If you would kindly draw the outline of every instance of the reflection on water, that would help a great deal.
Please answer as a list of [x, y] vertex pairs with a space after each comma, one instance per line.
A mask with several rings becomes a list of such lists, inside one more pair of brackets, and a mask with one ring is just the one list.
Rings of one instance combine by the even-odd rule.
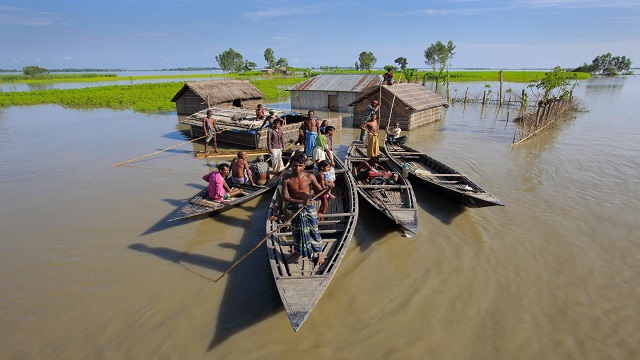
[[[213, 218], [166, 225], [163, 220], [207, 184], [200, 177], [228, 158], [196, 159], [192, 154], [203, 144], [190, 144], [116, 168], [113, 164], [188, 141], [174, 114], [141, 114], [129, 111], [67, 109], [57, 106], [12, 107], [0, 109], [0, 289], [4, 316], [0, 334], [0, 358], [233, 358], [254, 359], [306, 357], [333, 358], [544, 359], [640, 358], [637, 341], [640, 268], [637, 219], [640, 212], [640, 133], [639, 114], [640, 79], [598, 79], [581, 82], [575, 93], [590, 109], [519, 146], [511, 146], [513, 126], [509, 109], [456, 104], [447, 109], [442, 121], [407, 132], [409, 144], [454, 167], [507, 205], [501, 208], [467, 209], [425, 189], [417, 188], [420, 230], [413, 238], [403, 238], [387, 220], [362, 203], [354, 240], [334, 280], [299, 333], [293, 333], [270, 276], [265, 249], [258, 249], [218, 283], [211, 282], [263, 238], [269, 194]], [[345, 127], [335, 138], [336, 151], [341, 158], [359, 130]], [[29, 120], [38, 114], [38, 127]], [[462, 88], [484, 85], [460, 84]]]

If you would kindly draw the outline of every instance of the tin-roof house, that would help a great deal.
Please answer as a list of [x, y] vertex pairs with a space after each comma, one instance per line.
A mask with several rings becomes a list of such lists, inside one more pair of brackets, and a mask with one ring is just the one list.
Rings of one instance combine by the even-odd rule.
[[365, 74], [359, 75], [322, 74], [313, 77], [303, 82], [299, 83], [288, 89], [291, 93], [291, 107], [296, 109], [334, 111], [339, 112], [350, 112], [349, 104], [357, 98], [364, 92], [374, 88], [378, 89], [381, 83], [381, 77], [378, 75]]

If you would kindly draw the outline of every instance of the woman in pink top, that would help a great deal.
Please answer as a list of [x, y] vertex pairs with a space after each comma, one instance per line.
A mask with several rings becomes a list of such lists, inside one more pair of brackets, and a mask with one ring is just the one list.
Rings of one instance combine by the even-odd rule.
[[238, 188], [230, 188], [224, 179], [230, 174], [229, 164], [223, 163], [218, 165], [218, 171], [213, 171], [210, 173], [203, 176], [203, 179], [209, 183], [208, 190], [209, 197], [214, 200], [220, 202], [227, 203], [229, 202], [229, 198], [243, 194], [243, 190]]

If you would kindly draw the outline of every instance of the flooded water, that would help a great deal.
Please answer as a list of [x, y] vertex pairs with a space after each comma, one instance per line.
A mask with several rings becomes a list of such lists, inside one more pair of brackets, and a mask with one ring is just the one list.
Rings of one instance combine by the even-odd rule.
[[[410, 145], [452, 166], [504, 202], [507, 206], [469, 210], [426, 190], [417, 189], [420, 231], [416, 237], [406, 238], [370, 208], [362, 205], [354, 239], [335, 279], [298, 333], [292, 331], [272, 281], [265, 248], [251, 255], [218, 283], [211, 282], [264, 237], [268, 195], [213, 218], [167, 226], [163, 219], [206, 185], [200, 178], [221, 160], [195, 159], [192, 152], [203, 147], [189, 144], [117, 168], [112, 165], [189, 140], [178, 129], [176, 114], [144, 114], [127, 111], [66, 109], [58, 106], [0, 108], [0, 286], [3, 320], [0, 326], [0, 359], [136, 359], [165, 358], [202, 359], [357, 359], [640, 359], [640, 236], [640, 122], [640, 78], [583, 80], [575, 92], [589, 110], [522, 145], [511, 147], [514, 128], [503, 108], [455, 105], [447, 110], [443, 121], [408, 132]], [[358, 131], [346, 128], [335, 137], [341, 157]]]
[[[0, 82], [0, 92], [30, 91], [56, 89], [69, 89], [117, 85], [128, 85], [148, 83], [192, 81], [212, 80], [225, 79], [220, 77], [213, 76], [224, 72], [215, 70], [206, 71], [140, 71], [112, 72], [119, 77], [149, 76], [162, 75], [180, 75], [186, 77], [182, 78], [158, 79], [135, 79], [131, 78], [126, 80], [104, 81], [94, 82], [66, 82], [46, 83], [30, 84], [22, 83]], [[185, 76], [196, 74], [196, 75], [207, 74], [211, 76], [206, 75], [198, 78], [191, 78]]]

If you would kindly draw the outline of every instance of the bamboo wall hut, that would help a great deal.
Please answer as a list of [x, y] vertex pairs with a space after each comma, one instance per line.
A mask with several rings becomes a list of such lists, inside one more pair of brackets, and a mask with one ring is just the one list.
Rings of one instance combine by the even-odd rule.
[[291, 93], [291, 106], [295, 109], [317, 110], [343, 112], [350, 112], [349, 104], [362, 94], [370, 89], [379, 87], [382, 78], [378, 75], [345, 75], [323, 74], [315, 76], [288, 89]]
[[212, 106], [222, 107], [255, 109], [257, 105], [263, 102], [264, 94], [247, 80], [212, 80], [186, 83], [180, 91], [175, 95], [171, 101], [176, 103], [177, 115], [190, 115]]
[[[362, 95], [349, 105], [353, 107], [353, 123], [354, 127], [358, 127], [364, 122], [364, 114], [368, 106], [373, 99], [381, 101], [380, 114], [380, 129], [386, 129], [390, 114], [391, 113], [391, 124], [398, 122], [402, 130], [410, 130], [440, 120], [442, 107], [448, 107], [447, 102], [432, 91], [420, 84], [410, 83], [397, 83], [391, 86], [385, 85], [373, 89]], [[391, 112], [391, 105], [393, 102], [393, 111]]]

